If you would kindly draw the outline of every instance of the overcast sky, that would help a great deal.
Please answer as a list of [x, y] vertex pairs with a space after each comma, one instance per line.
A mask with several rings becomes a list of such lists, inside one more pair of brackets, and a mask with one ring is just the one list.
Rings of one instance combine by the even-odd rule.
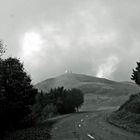
[[6, 56], [15, 56], [21, 59], [26, 69], [31, 76], [34, 83], [62, 74], [67, 70], [71, 70], [75, 73], [89, 74], [95, 76], [108, 78], [113, 80], [122, 81], [129, 80], [133, 69], [136, 65], [136, 61], [140, 61], [140, 0], [0, 0], [0, 39], [2, 39], [7, 46]]

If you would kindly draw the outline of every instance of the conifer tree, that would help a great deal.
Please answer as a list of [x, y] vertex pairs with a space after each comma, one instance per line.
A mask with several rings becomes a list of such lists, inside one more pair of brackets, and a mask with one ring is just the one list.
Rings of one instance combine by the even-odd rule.
[[135, 70], [133, 68], [133, 72], [131, 78], [131, 79], [135, 81], [136, 84], [140, 86], [140, 62], [137, 62], [137, 66]]

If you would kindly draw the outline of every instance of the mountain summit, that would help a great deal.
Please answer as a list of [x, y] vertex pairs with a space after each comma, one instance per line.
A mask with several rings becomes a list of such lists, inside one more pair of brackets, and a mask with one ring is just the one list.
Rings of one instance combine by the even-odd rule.
[[64, 88], [69, 89], [73, 88], [77, 88], [81, 90], [86, 94], [86, 93], [101, 94], [119, 95], [123, 94], [127, 94], [135, 92], [137, 92], [139, 88], [138, 87], [138, 86], [131, 82], [119, 82], [113, 81], [103, 78], [99, 78], [92, 76], [81, 74], [70, 73], [66, 73], [66, 74], [61, 75], [57, 77], [48, 79], [37, 84], [34, 86], [40, 90], [44, 90], [42, 91], [47, 92], [52, 88], [55, 88], [63, 86]]

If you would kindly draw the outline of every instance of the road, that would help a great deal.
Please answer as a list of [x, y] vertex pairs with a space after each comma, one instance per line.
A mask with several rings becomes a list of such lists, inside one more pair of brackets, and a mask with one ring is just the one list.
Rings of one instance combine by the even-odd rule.
[[105, 118], [105, 114], [107, 114], [107, 111], [92, 111], [94, 112], [77, 113], [70, 115], [66, 116], [63, 118], [59, 119], [59, 120], [54, 126], [52, 130], [52, 136], [51, 140], [140, 140], [140, 135], [133, 134], [122, 129], [116, 127], [107, 123]]

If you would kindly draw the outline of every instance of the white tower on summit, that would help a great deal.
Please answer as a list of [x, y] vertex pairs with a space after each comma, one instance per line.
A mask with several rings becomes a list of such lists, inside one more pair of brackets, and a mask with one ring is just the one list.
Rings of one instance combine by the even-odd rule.
[[72, 72], [72, 70], [65, 70], [65, 74], [71, 74]]

